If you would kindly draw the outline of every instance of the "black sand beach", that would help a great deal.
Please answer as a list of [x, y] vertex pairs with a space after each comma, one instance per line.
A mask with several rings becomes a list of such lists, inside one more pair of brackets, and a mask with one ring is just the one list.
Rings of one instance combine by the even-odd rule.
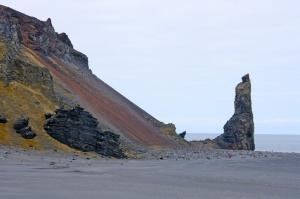
[[[284, 199], [298, 199], [300, 195], [300, 154], [255, 152], [251, 155], [240, 155], [236, 152], [229, 152], [234, 155], [230, 157], [216, 155], [212, 152], [204, 158], [185, 160], [187, 159], [142, 160], [118, 160], [98, 159], [59, 154], [45, 156], [41, 153], [28, 151], [24, 152], [1, 149], [0, 164], [0, 198], [7, 199], [14, 199], [18, 198], [27, 199], [70, 198], [74, 199], [89, 198], [121, 198], [140, 199], [177, 198], [232, 199]], [[224, 150], [224, 154], [229, 153]]]

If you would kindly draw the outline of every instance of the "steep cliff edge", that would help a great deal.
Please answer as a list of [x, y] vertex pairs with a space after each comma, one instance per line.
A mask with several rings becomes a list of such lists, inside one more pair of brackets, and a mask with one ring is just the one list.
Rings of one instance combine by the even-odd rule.
[[225, 149], [244, 150], [255, 150], [254, 137], [254, 127], [252, 107], [251, 96], [251, 83], [250, 79], [249, 74], [242, 77], [242, 82], [237, 85], [235, 91], [236, 92], [234, 106], [235, 111], [233, 116], [227, 122], [224, 127], [224, 133], [213, 140], [221, 147]]
[[4, 143], [24, 145], [28, 147], [34, 146], [36, 148], [67, 148], [50, 137], [43, 129], [44, 117], [44, 113], [48, 112], [52, 112], [61, 106], [71, 107], [78, 103], [96, 117], [101, 125], [105, 129], [109, 129], [122, 136], [122, 140], [134, 144], [153, 147], [175, 147], [179, 145], [186, 145], [187, 143], [176, 135], [175, 128], [160, 122], [130, 101], [92, 74], [91, 70], [89, 69], [87, 56], [74, 49], [71, 41], [65, 33], [56, 33], [52, 25], [51, 20], [41, 21], [4, 6], [0, 6], [0, 96], [1, 100], [0, 109], [0, 115], [5, 115], [9, 121], [13, 121], [21, 115], [27, 115], [30, 119], [30, 124], [37, 134], [36, 138], [32, 140], [22, 140], [14, 134], [11, 122], [7, 124], [0, 124], [0, 143]]

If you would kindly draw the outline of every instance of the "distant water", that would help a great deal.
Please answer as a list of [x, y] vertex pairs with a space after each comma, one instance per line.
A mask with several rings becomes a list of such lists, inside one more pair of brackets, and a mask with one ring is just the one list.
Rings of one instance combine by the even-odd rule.
[[[261, 134], [257, 134], [256, 133], [255, 138], [256, 151], [264, 151], [285, 152], [295, 152], [300, 153], [300, 135], [279, 135]], [[210, 139], [214, 138], [219, 135], [217, 134], [188, 134], [187, 132], [186, 139], [189, 140], [203, 140], [207, 138], [211, 138]]]

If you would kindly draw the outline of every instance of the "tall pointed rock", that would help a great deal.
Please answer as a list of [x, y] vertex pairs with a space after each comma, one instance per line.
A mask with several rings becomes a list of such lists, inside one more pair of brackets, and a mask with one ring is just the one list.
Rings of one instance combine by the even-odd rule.
[[242, 81], [236, 86], [235, 93], [236, 91], [234, 105], [235, 107], [234, 114], [231, 118], [224, 126], [224, 133], [217, 137], [215, 141], [220, 147], [224, 149], [245, 150], [255, 150], [254, 137], [254, 126], [252, 109], [251, 94], [251, 83], [250, 79], [249, 74], [242, 77]]

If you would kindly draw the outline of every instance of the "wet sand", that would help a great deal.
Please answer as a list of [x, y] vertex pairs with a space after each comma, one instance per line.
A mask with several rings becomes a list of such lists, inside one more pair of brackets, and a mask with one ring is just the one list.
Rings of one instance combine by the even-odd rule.
[[50, 199], [57, 198], [88, 199], [101, 198], [108, 199], [112, 198], [133, 199], [184, 199], [201, 199], [300, 199], [300, 154], [286, 154], [280, 153], [269, 155], [259, 158], [255, 156], [235, 156], [228, 158], [221, 157], [192, 159], [188, 160], [182, 159], [146, 160], [122, 160], [88, 159], [81, 157], [58, 155], [47, 156], [39, 153], [0, 151], [0, 199], [7, 199]]

